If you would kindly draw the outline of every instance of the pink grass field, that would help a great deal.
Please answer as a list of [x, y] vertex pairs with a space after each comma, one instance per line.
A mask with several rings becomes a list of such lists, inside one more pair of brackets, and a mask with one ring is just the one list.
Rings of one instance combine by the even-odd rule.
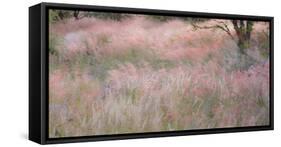
[[[219, 29], [201, 29], [195, 30], [189, 22], [178, 19], [163, 21], [152, 20], [142, 15], [135, 15], [120, 21], [87, 17], [77, 20], [70, 18], [49, 24], [49, 45], [55, 53], [49, 54], [49, 138], [65, 137], [150, 132], [235, 127], [269, 125], [269, 65], [267, 39], [264, 34], [268, 33], [268, 23], [255, 21], [252, 33], [251, 42], [251, 47], [247, 49], [247, 55], [240, 58], [237, 45], [225, 32]], [[199, 23], [201, 25], [208, 25], [213, 24], [214, 20], [210, 19]], [[235, 34], [234, 28], [230, 27], [232, 33]], [[229, 24], [229, 20], [221, 20]]]

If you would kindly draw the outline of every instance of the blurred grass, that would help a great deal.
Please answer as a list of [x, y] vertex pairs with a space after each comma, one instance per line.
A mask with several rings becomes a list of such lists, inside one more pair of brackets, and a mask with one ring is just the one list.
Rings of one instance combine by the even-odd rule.
[[[237, 47], [230, 43], [223, 46], [214, 53], [209, 53], [204, 56], [202, 60], [192, 60], [188, 58], [172, 59], [163, 57], [153, 49], [141, 47], [133, 47], [124, 49], [122, 52], [104, 53], [98, 53], [93, 51], [94, 46], [84, 40], [83, 45], [87, 50], [76, 52], [68, 56], [66, 47], [62, 45], [62, 37], [50, 35], [49, 42], [49, 55], [50, 63], [49, 65], [50, 79], [55, 78], [49, 84], [53, 84], [50, 88], [50, 126], [49, 131], [51, 137], [61, 137], [129, 133], [196, 129], [264, 125], [269, 123], [268, 117], [269, 109], [267, 93], [268, 89], [259, 87], [267, 81], [263, 76], [257, 75], [254, 78], [248, 75], [253, 71], [248, 71], [250, 67], [256, 67], [259, 62], [253, 61], [245, 56], [244, 61], [238, 61]], [[99, 34], [96, 45], [102, 48], [111, 43], [110, 36]], [[245, 80], [239, 84], [235, 85], [239, 77], [235, 73], [240, 73]], [[198, 42], [205, 43], [209, 43], [213, 41], [204, 36], [204, 39]], [[110, 74], [113, 70], [117, 71], [113, 83]], [[265, 48], [269, 45], [266, 42], [261, 42], [259, 46]], [[252, 90], [244, 91], [238, 88], [240, 85]], [[262, 68], [259, 72], [254, 71], [255, 73], [266, 72], [267, 69]], [[190, 46], [193, 46], [192, 41], [187, 40]], [[266, 38], [261, 38], [262, 41]], [[131, 73], [130, 68], [133, 69]]]

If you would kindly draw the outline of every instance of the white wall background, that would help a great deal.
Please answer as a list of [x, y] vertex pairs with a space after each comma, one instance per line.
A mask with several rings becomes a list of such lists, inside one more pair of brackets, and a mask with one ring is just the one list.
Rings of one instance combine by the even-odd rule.
[[[280, 146], [281, 142], [281, 122], [280, 118], [281, 108], [281, 102], [279, 98], [281, 95], [281, 90], [278, 89], [281, 87], [281, 57], [280, 43], [281, 35], [280, 25], [281, 14], [280, 5], [278, 0], [233, 0], [231, 1], [221, 0], [140, 0], [62, 0], [58, 1], [52, 0], [51, 2], [77, 3], [84, 4], [114, 6], [161, 9], [191, 11], [224, 13], [237, 14], [275, 16], [275, 70], [275, 123], [275, 131], [250, 132], [244, 133], [233, 133], [209, 135], [199, 135], [193, 136], [173, 137], [146, 139], [139, 139], [115, 141], [94, 142], [86, 143], [65, 144], [59, 146], [101, 146], [131, 147], [133, 146], [138, 147], [151, 146], [214, 146], [219, 147], [226, 146], [230, 147], [247, 146], [263, 147], [268, 146]], [[27, 139], [28, 129], [28, 7], [42, 1], [38, 0], [31, 0], [27, 1], [23, 0], [8, 0], [1, 1], [0, 10], [0, 78], [0, 146], [39, 146]]]

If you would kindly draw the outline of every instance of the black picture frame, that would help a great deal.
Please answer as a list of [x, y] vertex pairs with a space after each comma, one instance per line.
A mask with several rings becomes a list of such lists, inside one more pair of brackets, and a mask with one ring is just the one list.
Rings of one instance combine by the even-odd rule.
[[[178, 136], [187, 135], [210, 134], [220, 133], [241, 132], [249, 131], [274, 130], [274, 102], [273, 98], [274, 94], [273, 87], [274, 75], [273, 68], [274, 36], [274, 18], [272, 17], [259, 16], [239, 15], [227, 14], [192, 12], [177, 11], [165, 10], [143, 9], [115, 7], [96, 6], [68, 4], [48, 3], [40, 3], [29, 8], [29, 140], [42, 144], [65, 143], [76, 142], [95, 141], [110, 140], [125, 139], [146, 138], [157, 137]], [[148, 14], [170, 16], [181, 16], [209, 18], [230, 19], [241, 19], [262, 21], [266, 21], [270, 23], [270, 111], [270, 124], [267, 126], [241, 127], [231, 128], [222, 128], [208, 129], [192, 130], [172, 131], [164, 132], [142, 133], [123, 134], [113, 135], [84, 136], [78, 137], [49, 138], [48, 135], [48, 34], [48, 9], [54, 9], [75, 10], [85, 10], [103, 12], [131, 13], [136, 14]]]

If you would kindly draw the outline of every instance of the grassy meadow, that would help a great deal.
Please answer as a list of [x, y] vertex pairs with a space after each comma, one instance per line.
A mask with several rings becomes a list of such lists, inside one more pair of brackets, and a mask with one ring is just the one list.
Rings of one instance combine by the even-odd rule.
[[[186, 18], [168, 17], [138, 15], [128, 14], [123, 18], [113, 19], [105, 14], [101, 15], [94, 15], [76, 19], [70, 16], [63, 19], [55, 19], [49, 22], [49, 138], [131, 133], [151, 132], [198, 129], [219, 128], [269, 125], [269, 119], [269, 27], [267, 22], [253, 22], [249, 44], [242, 55], [237, 44], [237, 36], [230, 20], [218, 20], [212, 19], [194, 20]], [[193, 22], [201, 26], [212, 26], [218, 23], [222, 23], [228, 26], [231, 36], [220, 28], [194, 27]], [[55, 15], [51, 11], [49, 15]]]

